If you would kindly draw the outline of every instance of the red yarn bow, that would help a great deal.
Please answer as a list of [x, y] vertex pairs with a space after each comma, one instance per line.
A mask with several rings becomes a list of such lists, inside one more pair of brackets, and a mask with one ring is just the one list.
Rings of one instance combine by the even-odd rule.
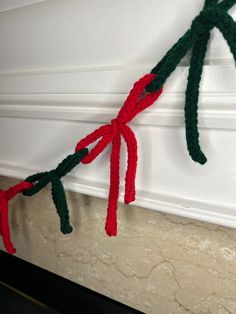
[[2, 236], [4, 245], [8, 253], [13, 254], [17, 251], [16, 250], [13, 245], [10, 238], [10, 234], [8, 216], [8, 202], [17, 194], [28, 188], [32, 187], [33, 185], [32, 183], [24, 181], [12, 187], [7, 190], [0, 190], [0, 233]]
[[109, 236], [117, 236], [117, 206], [119, 191], [119, 184], [120, 178], [119, 174], [120, 162], [120, 157], [121, 135], [126, 141], [128, 157], [125, 184], [125, 194], [124, 199], [125, 203], [129, 203], [135, 200], [135, 180], [137, 164], [137, 142], [134, 132], [125, 124], [132, 120], [136, 115], [151, 105], [155, 102], [162, 92], [162, 89], [156, 92], [150, 94], [144, 93], [146, 86], [157, 76], [154, 74], [147, 74], [135, 83], [123, 106], [120, 110], [116, 119], [113, 119], [110, 124], [105, 125], [99, 128], [78, 142], [76, 148], [76, 152], [84, 148], [100, 139], [93, 149], [83, 158], [82, 163], [90, 163], [103, 151], [110, 142], [112, 143], [112, 148], [110, 158], [110, 185], [109, 198], [105, 230]]

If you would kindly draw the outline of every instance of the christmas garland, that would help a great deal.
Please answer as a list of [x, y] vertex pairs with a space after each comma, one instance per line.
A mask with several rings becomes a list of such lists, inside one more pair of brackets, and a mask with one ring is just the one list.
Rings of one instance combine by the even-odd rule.
[[[71, 233], [73, 229], [69, 221], [69, 212], [64, 189], [61, 180], [64, 176], [80, 163], [86, 164], [91, 163], [111, 142], [110, 167], [110, 188], [105, 229], [108, 236], [117, 236], [117, 206], [119, 193], [120, 177], [119, 171], [120, 165], [120, 154], [121, 138], [123, 137], [127, 147], [127, 167], [125, 181], [125, 191], [124, 202], [127, 204], [135, 200], [135, 180], [138, 156], [137, 149], [137, 141], [134, 133], [127, 124], [138, 114], [150, 106], [156, 101], [163, 91], [162, 87], [168, 78], [188, 51], [192, 49], [186, 93], [185, 108], [185, 122], [187, 147], [191, 158], [196, 162], [203, 164], [208, 160], [202, 151], [199, 143], [198, 120], [198, 106], [199, 88], [206, 52], [211, 30], [216, 27], [220, 30], [228, 44], [236, 63], [236, 24], [232, 18], [227, 12], [236, 2], [236, 0], [206, 0], [203, 8], [199, 15], [194, 19], [189, 30], [178, 40], [159, 63], [152, 69], [151, 73], [144, 76], [136, 82], [115, 119], [109, 123], [100, 127], [78, 142], [75, 149], [75, 153], [68, 156], [53, 170], [32, 175], [27, 178], [22, 182], [5, 190], [0, 190], [0, 231], [6, 251], [13, 255], [16, 251], [11, 241], [8, 217], [8, 203], [16, 194], [21, 193], [26, 196], [33, 196], [51, 182], [51, 190], [53, 201], [60, 219], [60, 231], [65, 234]], [[87, 147], [95, 142], [95, 146], [89, 151]]]

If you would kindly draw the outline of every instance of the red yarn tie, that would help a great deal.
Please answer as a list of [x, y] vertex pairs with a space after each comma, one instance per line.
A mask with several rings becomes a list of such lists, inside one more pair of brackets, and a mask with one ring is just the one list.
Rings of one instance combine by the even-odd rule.
[[24, 181], [12, 187], [7, 190], [0, 190], [0, 233], [2, 236], [4, 245], [8, 253], [13, 254], [17, 251], [16, 250], [13, 245], [10, 238], [10, 233], [8, 215], [8, 202], [17, 194], [28, 188], [32, 187], [33, 185], [32, 183]]
[[117, 206], [119, 193], [120, 177], [120, 156], [121, 136], [123, 137], [126, 143], [128, 156], [125, 183], [125, 191], [124, 202], [127, 204], [135, 200], [135, 180], [137, 164], [137, 141], [135, 135], [129, 126], [125, 125], [129, 122], [139, 113], [154, 103], [162, 92], [162, 89], [151, 94], [145, 93], [145, 87], [157, 76], [154, 74], [147, 74], [135, 83], [131, 91], [119, 112], [117, 118], [112, 120], [110, 124], [102, 126], [78, 142], [75, 150], [76, 152], [99, 140], [95, 147], [83, 158], [82, 163], [86, 164], [92, 162], [107, 146], [111, 141], [112, 145], [110, 159], [110, 185], [108, 206], [105, 230], [109, 236], [117, 236]]

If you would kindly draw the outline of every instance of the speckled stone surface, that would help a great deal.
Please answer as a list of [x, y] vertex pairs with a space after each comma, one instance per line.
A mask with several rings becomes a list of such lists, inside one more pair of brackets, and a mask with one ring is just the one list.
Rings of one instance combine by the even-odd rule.
[[[74, 231], [71, 235], [62, 235], [59, 231], [59, 221], [51, 200], [50, 189], [48, 188], [29, 199], [20, 195], [11, 202], [10, 215], [12, 230], [12, 238], [17, 249], [17, 256], [49, 270], [96, 291], [149, 314], [182, 314], [186, 313], [203, 314], [211, 313], [218, 314], [236, 313], [236, 230], [182, 218], [132, 206], [124, 206], [120, 204], [118, 213], [119, 233], [117, 238], [108, 238], [104, 232], [104, 226], [106, 211], [106, 200], [67, 191], [68, 200]], [[6, 188], [19, 180], [1, 177], [0, 188]], [[3, 248], [1, 240], [0, 248]]]

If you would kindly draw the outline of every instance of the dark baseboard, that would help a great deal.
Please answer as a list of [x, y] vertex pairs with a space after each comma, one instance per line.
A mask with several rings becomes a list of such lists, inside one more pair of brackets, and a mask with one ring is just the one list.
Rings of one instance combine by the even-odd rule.
[[62, 313], [74, 314], [119, 314], [142, 313], [125, 305], [102, 295], [66, 279], [43, 269], [21, 259], [10, 255], [4, 252], [0, 251], [0, 281], [43, 303], [56, 310]]

